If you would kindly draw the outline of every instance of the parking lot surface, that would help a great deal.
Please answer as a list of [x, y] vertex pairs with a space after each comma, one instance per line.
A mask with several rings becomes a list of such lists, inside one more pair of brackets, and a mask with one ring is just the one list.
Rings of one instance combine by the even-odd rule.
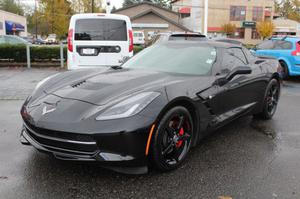
[[40, 70], [36, 69], [27, 70], [21, 69], [0, 69], [0, 181], [0, 198], [6, 199], [25, 198], [161, 198], [198, 198], [213, 199], [222, 196], [244, 199], [248, 198], [267, 199], [272, 198], [289, 199], [300, 199], [300, 118], [300, 80], [294, 79], [284, 83], [280, 102], [275, 117], [269, 121], [257, 121], [250, 117], [244, 117], [220, 129], [203, 140], [197, 147], [193, 148], [185, 164], [175, 171], [164, 173], [152, 170], [148, 174], [135, 176], [125, 175], [101, 168], [99, 165], [76, 162], [70, 162], [60, 161], [39, 152], [29, 146], [22, 146], [18, 139], [22, 123], [19, 111], [23, 100], [31, 91], [39, 80], [58, 71], [51, 69]]

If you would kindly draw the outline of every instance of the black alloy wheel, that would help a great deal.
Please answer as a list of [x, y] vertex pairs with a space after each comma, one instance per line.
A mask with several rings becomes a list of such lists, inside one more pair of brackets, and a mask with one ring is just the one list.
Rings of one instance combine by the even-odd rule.
[[272, 118], [276, 111], [280, 95], [280, 86], [279, 82], [275, 79], [272, 79], [269, 83], [266, 91], [266, 95], [264, 100], [263, 111], [257, 115], [254, 116], [259, 116], [260, 118], [265, 119], [267, 120]]
[[154, 165], [160, 170], [165, 171], [171, 170], [176, 168], [183, 162], [187, 155], [190, 149], [192, 141], [193, 135], [193, 121], [191, 116], [188, 110], [182, 106], [178, 106], [171, 109], [164, 115], [160, 121], [158, 126], [153, 136], [152, 143], [152, 150], [151, 154]]

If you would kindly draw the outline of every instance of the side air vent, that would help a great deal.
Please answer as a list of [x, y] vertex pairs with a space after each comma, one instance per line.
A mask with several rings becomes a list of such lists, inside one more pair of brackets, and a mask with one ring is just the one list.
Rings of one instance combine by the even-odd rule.
[[70, 85], [74, 88], [78, 87], [87, 82], [85, 81], [87, 80], [83, 80], [83, 81], [78, 82], [72, 85]]

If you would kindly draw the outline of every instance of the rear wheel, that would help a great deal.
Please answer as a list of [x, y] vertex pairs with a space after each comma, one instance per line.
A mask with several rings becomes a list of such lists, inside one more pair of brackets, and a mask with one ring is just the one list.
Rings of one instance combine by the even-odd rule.
[[256, 117], [267, 120], [272, 118], [276, 111], [280, 93], [280, 86], [279, 82], [275, 79], [272, 79], [269, 83], [267, 87], [266, 93], [263, 106], [263, 109], [261, 113], [255, 115]]
[[284, 61], [280, 61], [280, 64], [282, 68], [282, 77], [284, 80], [288, 80], [289, 76], [289, 71], [288, 66]]
[[183, 162], [187, 155], [190, 149], [192, 141], [193, 135], [193, 123], [192, 118], [188, 110], [182, 106], [178, 106], [171, 109], [164, 115], [160, 121], [156, 130], [153, 136], [152, 143], [152, 148], [151, 155], [154, 166], [160, 170], [165, 171], [171, 170], [176, 168]]

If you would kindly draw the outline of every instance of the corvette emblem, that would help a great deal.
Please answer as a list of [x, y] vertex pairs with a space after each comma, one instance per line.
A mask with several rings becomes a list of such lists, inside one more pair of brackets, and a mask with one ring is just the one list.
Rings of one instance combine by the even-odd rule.
[[48, 113], [52, 112], [56, 110], [56, 107], [49, 109], [47, 109], [47, 105], [46, 107], [45, 105], [42, 111], [42, 115], [44, 115]]

